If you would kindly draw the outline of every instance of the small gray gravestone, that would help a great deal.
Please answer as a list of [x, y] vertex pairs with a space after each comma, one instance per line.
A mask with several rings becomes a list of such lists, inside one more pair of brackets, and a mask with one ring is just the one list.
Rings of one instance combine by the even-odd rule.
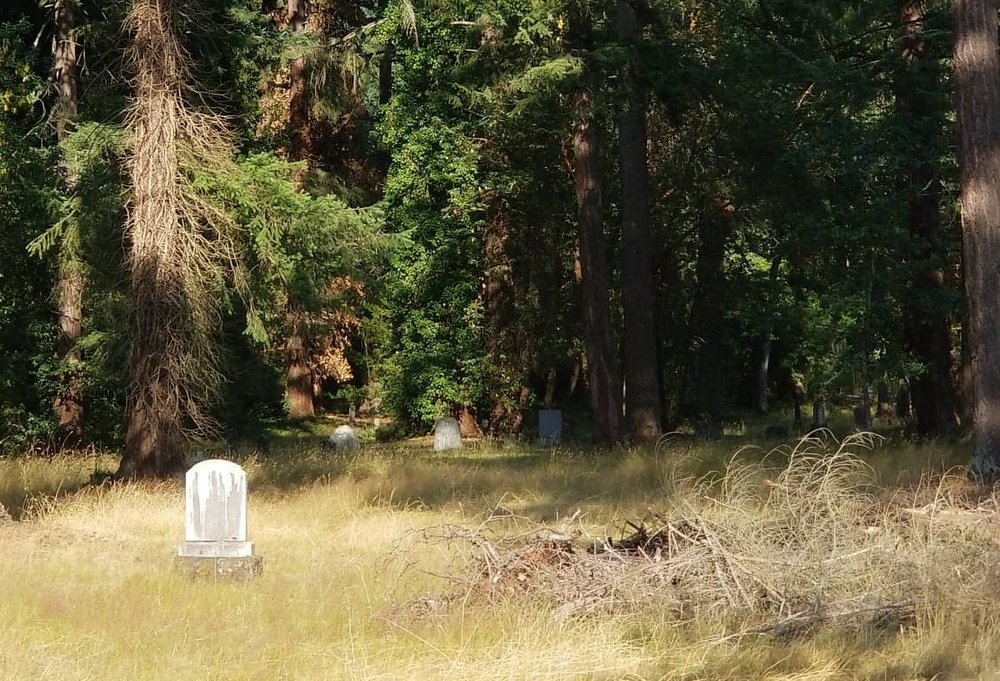
[[557, 444], [561, 441], [563, 421], [561, 410], [553, 409], [547, 409], [538, 411], [539, 433], [539, 442], [544, 445], [552, 445]]
[[262, 561], [255, 553], [254, 544], [248, 540], [248, 501], [246, 473], [240, 466], [230, 461], [211, 459], [196, 464], [187, 471], [185, 481], [185, 540], [178, 550], [179, 560], [197, 576], [230, 577], [247, 581], [260, 573]]
[[355, 452], [360, 450], [360, 443], [353, 429], [348, 425], [340, 425], [329, 438], [329, 443], [337, 452]]
[[446, 451], [462, 448], [463, 445], [461, 437], [459, 423], [455, 418], [447, 417], [436, 420], [434, 431], [434, 451]]

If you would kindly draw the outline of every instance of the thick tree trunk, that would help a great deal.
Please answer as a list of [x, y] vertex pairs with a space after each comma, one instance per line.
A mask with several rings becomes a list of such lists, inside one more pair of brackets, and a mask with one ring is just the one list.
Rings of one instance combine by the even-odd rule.
[[973, 391], [973, 456], [971, 473], [981, 480], [992, 481], [1000, 477], [1000, 305], [996, 304], [995, 295], [1000, 289], [1000, 62], [998, 58], [998, 0], [953, 0], [954, 53], [961, 174], [961, 207], [963, 234], [963, 265], [968, 309]]
[[726, 245], [731, 227], [733, 207], [727, 201], [718, 200], [699, 221], [699, 247], [696, 265], [697, 289], [696, 302], [692, 309], [692, 319], [691, 330], [697, 340], [698, 348], [696, 358], [697, 364], [693, 388], [693, 405], [698, 419], [717, 424], [722, 419], [724, 386], [725, 326], [725, 284], [723, 266]]
[[[311, 104], [307, 87], [307, 68], [305, 58], [299, 55], [291, 62], [289, 77], [289, 121], [290, 145], [288, 150], [289, 158], [296, 161], [304, 161], [308, 164], [312, 155], [311, 132]], [[288, 30], [294, 33], [307, 30], [308, 26], [310, 9], [308, 0], [289, 0], [287, 7]]]
[[[64, 364], [59, 380], [59, 389], [54, 401], [54, 409], [61, 427], [69, 443], [77, 443], [82, 439], [84, 412], [82, 393], [81, 355], [77, 345], [82, 332], [83, 298], [86, 281], [78, 235], [74, 229], [64, 240], [61, 251], [57, 287], [59, 333], [57, 350]], [[78, 110], [78, 49], [73, 0], [56, 0], [54, 7], [55, 36], [53, 46], [54, 69], [53, 78], [58, 94], [58, 100], [54, 114], [58, 141], [63, 143], [68, 133], [68, 125]], [[77, 179], [71, 169], [65, 167], [64, 172], [67, 188], [70, 193], [75, 191]]]
[[877, 407], [876, 416], [879, 418], [889, 418], [893, 413], [888, 384], [883, 380], [878, 382], [877, 387]]
[[517, 400], [521, 385], [511, 386], [511, 378], [517, 376], [520, 384], [526, 381], [525, 360], [519, 347], [517, 328], [518, 321], [515, 316], [513, 270], [508, 248], [511, 232], [511, 225], [507, 206], [498, 201], [489, 212], [485, 225], [483, 266], [484, 278], [482, 288], [483, 304], [485, 315], [485, 331], [484, 344], [490, 359], [490, 375], [488, 386], [492, 402], [491, 411], [494, 421], [509, 421], [520, 408]]
[[294, 32], [307, 29], [310, 6], [309, 0], [288, 0], [286, 5], [288, 24], [289, 29]]
[[183, 279], [181, 240], [178, 140], [180, 123], [183, 119], [181, 52], [175, 32], [171, 0], [134, 0], [129, 20], [132, 31], [131, 55], [136, 67], [135, 102], [131, 118], [134, 148], [129, 164], [133, 200], [128, 215], [133, 313], [130, 359], [131, 387], [127, 403], [128, 424], [125, 450], [118, 473], [118, 477], [154, 477], [168, 475], [182, 468], [182, 402], [186, 397], [178, 357], [183, 358], [188, 334], [186, 327], [188, 294]]
[[392, 97], [393, 83], [393, 73], [392, 68], [395, 55], [395, 46], [393, 42], [389, 40], [384, 47], [379, 60], [379, 103], [383, 105], [388, 104]]
[[58, 94], [57, 109], [54, 113], [58, 141], [62, 142], [68, 134], [68, 124], [77, 114], [79, 98], [78, 93], [78, 72], [79, 46], [76, 41], [75, 0], [55, 0], [53, 8], [54, 16], [55, 34], [53, 46], [53, 55], [54, 67], [53, 78]]
[[300, 333], [294, 330], [286, 342], [286, 399], [288, 406], [288, 416], [294, 419], [315, 416], [315, 409], [312, 372], [309, 363], [309, 355], [306, 341]]
[[580, 275], [591, 405], [594, 423], [595, 442], [608, 446], [619, 441], [622, 435], [621, 380], [615, 356], [609, 302], [610, 278], [608, 269], [607, 250], [602, 221], [603, 210], [599, 178], [597, 132], [593, 117], [591, 93], [585, 90], [577, 94], [573, 144], [574, 148], [574, 177], [580, 226], [579, 253]]
[[[913, 381], [911, 392], [918, 431], [926, 435], [954, 435], [958, 426], [955, 411], [955, 388], [952, 378], [952, 354], [950, 321], [938, 302], [945, 291], [943, 264], [946, 254], [940, 235], [940, 210], [942, 186], [933, 157], [915, 158], [905, 172], [904, 181], [912, 195], [909, 201], [909, 230], [917, 249], [914, 255], [914, 268], [919, 268], [909, 286], [909, 293], [904, 313], [905, 346], [911, 355], [925, 367], [923, 373]], [[924, 0], [906, 0], [902, 10], [903, 35], [902, 48], [906, 71], [897, 86], [897, 109], [918, 130], [937, 131], [937, 119], [944, 118], [924, 93], [938, 88], [937, 58], [926, 54], [927, 48], [923, 35], [925, 16]]]
[[[660, 415], [662, 410], [655, 315], [655, 290], [652, 267], [653, 241], [650, 220], [649, 184], [647, 162], [646, 93], [635, 73], [638, 55], [634, 55], [623, 77], [623, 103], [619, 118], [619, 137], [622, 191], [622, 273], [624, 325], [625, 413], [629, 438], [636, 443], [656, 442], [661, 433]], [[618, 0], [617, 16], [619, 38], [635, 49], [640, 39], [640, 27], [637, 15], [629, 0]]]
[[[289, 336], [285, 345], [286, 399], [289, 417], [296, 419], [314, 416], [316, 412], [312, 370], [310, 364], [310, 348], [308, 324], [304, 323], [300, 314], [293, 310], [286, 316], [289, 320]], [[296, 173], [295, 182], [300, 187], [305, 184], [306, 176], [311, 164], [312, 150], [311, 121], [311, 105], [307, 87], [307, 68], [305, 58], [298, 55], [290, 64], [289, 81], [288, 154], [289, 160], [305, 162], [305, 168]], [[288, 0], [286, 7], [289, 32], [295, 33], [309, 29], [310, 0]]]

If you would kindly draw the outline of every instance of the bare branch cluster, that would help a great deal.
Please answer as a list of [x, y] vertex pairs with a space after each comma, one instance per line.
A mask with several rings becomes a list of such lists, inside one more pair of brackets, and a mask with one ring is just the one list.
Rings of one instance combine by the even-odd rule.
[[205, 432], [214, 428], [206, 409], [221, 384], [214, 337], [219, 321], [219, 305], [225, 281], [235, 279], [238, 288], [241, 282], [235, 225], [231, 217], [198, 194], [194, 183], [198, 172], [224, 172], [230, 167], [234, 144], [223, 118], [188, 105], [192, 94], [188, 62], [173, 23], [174, 3], [170, 0], [135, 0], [126, 24], [133, 37], [128, 55], [134, 74], [135, 99], [127, 123], [132, 136], [132, 151], [128, 163], [132, 193], [128, 217], [129, 259], [133, 305], [133, 328], [130, 354], [131, 388], [129, 398], [130, 421], [126, 460], [134, 467], [153, 456], [163, 464], [177, 456], [183, 431]]
[[557, 528], [545, 527], [498, 507], [477, 527], [448, 526], [423, 533], [421, 541], [447, 545], [460, 558], [444, 577], [462, 589], [437, 603], [528, 597], [534, 602], [548, 601], [558, 617], [648, 610], [671, 613], [678, 623], [709, 620], [735, 623], [722, 641], [760, 634], [783, 638], [807, 635], [822, 627], [847, 626], [889, 630], [907, 626], [938, 608], [992, 607], [983, 598], [997, 578], [995, 565], [1000, 553], [990, 536], [997, 521], [996, 508], [961, 509], [958, 501], [937, 497], [933, 503], [913, 510], [900, 499], [885, 501], [873, 493], [870, 469], [858, 453], [871, 445], [871, 436], [858, 435], [842, 443], [818, 437], [804, 439], [793, 449], [773, 452], [784, 460], [780, 468], [733, 459], [722, 476], [698, 481], [673, 481], [663, 510], [653, 511], [641, 522], [626, 522], [631, 532], [617, 540], [594, 533], [578, 512]]

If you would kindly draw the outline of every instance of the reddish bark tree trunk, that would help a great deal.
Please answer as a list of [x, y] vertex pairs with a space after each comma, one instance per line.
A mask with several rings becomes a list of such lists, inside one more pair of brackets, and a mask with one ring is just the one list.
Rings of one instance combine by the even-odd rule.
[[292, 335], [286, 340], [286, 400], [288, 404], [288, 415], [292, 418], [303, 418], [315, 416], [315, 408], [312, 372], [309, 363], [307, 343], [300, 333], [293, 331]]
[[499, 199], [489, 212], [485, 227], [483, 268], [485, 272], [482, 291], [486, 325], [484, 343], [490, 359], [490, 376], [488, 383], [491, 401], [492, 428], [504, 427], [520, 420], [521, 402], [518, 397], [523, 386], [511, 384], [510, 378], [518, 374], [524, 375], [523, 359], [517, 338], [518, 324], [514, 312], [514, 288], [511, 259], [508, 253], [511, 226], [507, 207]]
[[610, 445], [620, 441], [622, 433], [621, 381], [614, 350], [609, 298], [610, 282], [607, 257], [607, 248], [603, 229], [602, 202], [599, 179], [597, 133], [593, 118], [591, 92], [584, 90], [577, 95], [573, 144], [574, 148], [574, 177], [580, 226], [579, 255], [581, 287], [591, 406], [593, 416], [595, 441], [602, 445]]
[[[285, 345], [286, 399], [290, 418], [307, 418], [316, 414], [314, 383], [310, 362], [310, 346], [307, 327], [293, 310], [288, 316], [290, 320], [290, 335]], [[304, 57], [298, 56], [291, 62], [289, 76], [289, 112], [288, 127], [289, 137], [288, 156], [291, 161], [305, 161], [306, 168], [297, 173], [296, 182], [304, 185], [312, 154], [310, 99], [307, 88], [307, 69]], [[309, 0], [288, 0], [287, 7], [288, 31], [295, 33], [308, 29], [310, 6]]]
[[[619, 117], [619, 138], [622, 190], [622, 274], [624, 331], [625, 411], [628, 434], [632, 442], [645, 443], [655, 442], [661, 434], [660, 415], [662, 411], [655, 316], [655, 290], [652, 265], [653, 241], [649, 210], [649, 184], [647, 162], [646, 93], [635, 73], [638, 55], [633, 54], [632, 64], [627, 65], [623, 79], [623, 104]], [[627, 0], [619, 0], [617, 14], [619, 37], [636, 49], [640, 39], [640, 26], [636, 11]]]
[[[904, 313], [904, 332], [906, 349], [924, 366], [924, 372], [912, 381], [911, 396], [918, 429], [922, 434], [953, 435], [958, 427], [955, 411], [955, 389], [952, 377], [952, 354], [950, 320], [935, 301], [941, 299], [946, 287], [942, 267], [946, 253], [940, 236], [940, 209], [942, 186], [933, 158], [915, 158], [905, 173], [904, 181], [912, 194], [909, 203], [909, 231], [917, 248], [913, 265], [920, 269], [909, 286], [909, 294]], [[932, 128], [940, 114], [934, 111], [932, 101], [923, 93], [938, 88], [937, 60], [926, 54], [927, 48], [923, 32], [926, 11], [923, 0], [908, 0], [902, 10], [903, 35], [902, 48], [906, 70], [897, 89], [897, 107], [901, 115], [918, 128]]]
[[973, 441], [972, 474], [982, 481], [992, 481], [1000, 477], [1000, 305], [996, 304], [995, 295], [1000, 289], [1000, 63], [997, 50], [997, 0], [953, 0], [954, 59], [961, 172], [961, 206], [963, 237], [963, 264], [968, 314], [968, 335], [971, 363], [973, 410]]
[[[83, 433], [84, 408], [82, 395], [83, 385], [81, 370], [82, 357], [77, 345], [82, 332], [83, 298], [86, 280], [79, 252], [80, 245], [78, 235], [73, 231], [64, 240], [61, 252], [57, 286], [59, 331], [57, 350], [65, 366], [59, 378], [60, 386], [54, 401], [54, 409], [60, 425], [69, 443], [79, 443]], [[57, 139], [62, 143], [68, 134], [68, 124], [78, 111], [78, 46], [75, 35], [76, 29], [73, 0], [56, 0], [54, 7], [55, 36], [53, 46], [54, 67], [53, 78], [58, 94], [55, 116]], [[71, 193], [75, 190], [77, 178], [67, 166], [64, 170], [67, 188]]]

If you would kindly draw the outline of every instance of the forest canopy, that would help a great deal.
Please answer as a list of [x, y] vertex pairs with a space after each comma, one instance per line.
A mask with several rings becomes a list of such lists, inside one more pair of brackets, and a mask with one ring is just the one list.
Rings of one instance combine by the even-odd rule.
[[326, 0], [8, 0], [0, 10], [0, 309], [0, 442], [6, 452], [97, 444], [124, 446], [121, 476], [156, 476], [178, 467], [186, 438], [254, 437], [277, 422], [348, 408], [393, 416], [397, 433], [424, 432], [440, 416], [453, 415], [481, 434], [518, 434], [535, 408], [557, 407], [580, 416], [581, 434], [601, 445], [650, 443], [681, 427], [710, 437], [754, 412], [807, 427], [827, 409], [851, 409], [858, 429], [889, 417], [920, 437], [955, 437], [972, 429], [977, 471], [1000, 472], [1000, 438], [989, 436], [991, 395], [1000, 390], [1000, 361], [993, 359], [996, 232], [1000, 227], [1000, 174], [975, 164], [997, 131], [996, 3], [973, 1], [694, 0], [337, 2]]

